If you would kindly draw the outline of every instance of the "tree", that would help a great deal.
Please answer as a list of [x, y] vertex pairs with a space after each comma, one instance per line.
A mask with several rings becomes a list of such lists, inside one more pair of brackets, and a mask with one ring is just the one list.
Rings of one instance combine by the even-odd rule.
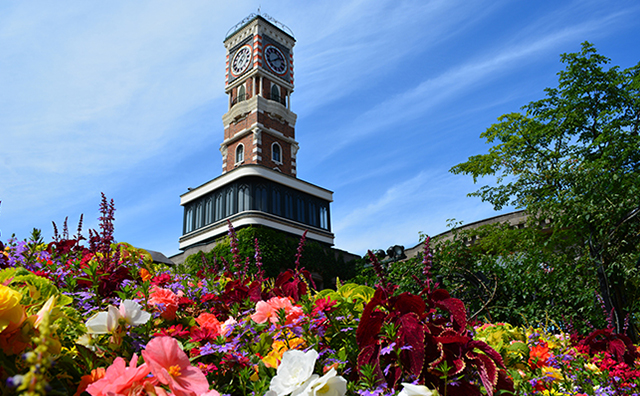
[[553, 229], [571, 230], [584, 257], [589, 257], [593, 273], [597, 275], [607, 310], [613, 312], [615, 325], [620, 332], [624, 315], [640, 312], [636, 292], [640, 285], [640, 152], [640, 64], [623, 70], [616, 66], [605, 69], [610, 60], [597, 52], [592, 44], [584, 42], [580, 52], [560, 55], [567, 68], [559, 73], [558, 88], [546, 88], [546, 98], [526, 104], [520, 113], [504, 114], [480, 136], [492, 145], [487, 154], [473, 156], [450, 169], [452, 173], [472, 175], [475, 183], [480, 177], [495, 176], [497, 183], [484, 186], [470, 194], [494, 205], [496, 211], [510, 204], [539, 219], [551, 219]]

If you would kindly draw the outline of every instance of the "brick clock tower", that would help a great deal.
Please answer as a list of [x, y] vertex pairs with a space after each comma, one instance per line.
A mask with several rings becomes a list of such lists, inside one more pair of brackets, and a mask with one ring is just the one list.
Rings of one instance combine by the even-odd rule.
[[332, 192], [297, 178], [297, 154], [299, 146], [295, 138], [295, 124], [297, 115], [291, 111], [290, 100], [293, 89], [293, 48], [295, 41], [293, 34], [287, 27], [265, 14], [252, 14], [231, 29], [224, 40], [226, 51], [225, 91], [228, 95], [228, 111], [223, 115], [224, 139], [220, 147], [222, 155], [222, 175], [182, 195], [181, 204], [184, 208], [183, 234], [179, 241], [181, 250], [188, 254], [193, 250], [204, 250], [227, 232], [227, 219], [237, 228], [252, 225], [259, 225], [297, 236], [308, 230], [307, 238], [332, 246], [334, 237], [331, 232], [329, 206], [333, 199]]

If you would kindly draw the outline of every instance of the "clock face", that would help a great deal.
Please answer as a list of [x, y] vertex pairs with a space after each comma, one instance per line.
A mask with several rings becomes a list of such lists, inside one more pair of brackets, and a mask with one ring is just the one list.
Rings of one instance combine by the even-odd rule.
[[233, 75], [237, 76], [241, 74], [246, 71], [250, 64], [251, 58], [251, 46], [245, 45], [238, 50], [235, 54], [232, 61], [231, 66], [231, 71]]
[[279, 75], [284, 75], [287, 70], [287, 63], [285, 57], [281, 51], [276, 47], [272, 45], [268, 45], [265, 49], [264, 54], [266, 63], [270, 69], [274, 72]]

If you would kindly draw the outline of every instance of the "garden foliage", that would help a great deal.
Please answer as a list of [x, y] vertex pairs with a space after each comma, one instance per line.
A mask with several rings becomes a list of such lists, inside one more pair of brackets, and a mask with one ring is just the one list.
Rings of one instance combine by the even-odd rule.
[[153, 263], [147, 252], [113, 240], [113, 204], [102, 198], [101, 232], [92, 232], [86, 246], [80, 230], [72, 238], [66, 230], [46, 245], [37, 232], [27, 241], [8, 240], [0, 256], [0, 393], [32, 395], [110, 395], [114, 394], [187, 395], [346, 395], [458, 395], [541, 394], [565, 390], [571, 394], [626, 394], [640, 383], [637, 349], [627, 337], [608, 326], [585, 336], [499, 324], [474, 327], [465, 304], [432, 279], [432, 257], [427, 243], [415, 293], [402, 291], [374, 256], [370, 255], [376, 281], [371, 286], [337, 282], [336, 290], [315, 291], [310, 274], [302, 265], [305, 250], [304, 237], [296, 249], [295, 262], [273, 279], [264, 273], [261, 244], [251, 240], [251, 257], [239, 256], [243, 249], [230, 226], [230, 257], [226, 265], [201, 267], [195, 274]]

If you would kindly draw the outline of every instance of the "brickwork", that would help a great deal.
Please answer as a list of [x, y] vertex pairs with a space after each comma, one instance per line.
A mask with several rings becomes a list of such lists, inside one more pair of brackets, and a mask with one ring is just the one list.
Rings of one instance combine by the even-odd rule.
[[265, 127], [279, 132], [283, 133], [284, 136], [294, 139], [295, 137], [295, 129], [285, 121], [280, 121], [277, 117], [273, 116], [260, 112], [258, 112], [257, 121]]
[[233, 143], [228, 146], [226, 166], [223, 170], [225, 172], [232, 170], [236, 167], [236, 159], [235, 157], [236, 153], [236, 149], [239, 144], [244, 144], [244, 159], [242, 164], [256, 164], [257, 162], [253, 160], [253, 148], [255, 147], [253, 143], [253, 134], [250, 134]]
[[226, 140], [232, 138], [236, 134], [249, 128], [253, 125], [258, 121], [258, 112], [248, 114], [244, 119], [241, 119], [236, 122], [231, 123], [228, 127], [225, 128], [224, 133], [224, 139]]
[[[291, 158], [291, 145], [283, 140], [266, 133], [262, 133], [262, 160], [260, 164], [272, 169], [277, 167], [282, 173], [296, 176], [292, 173]], [[277, 142], [281, 148], [281, 163], [272, 162], [272, 143]]]

